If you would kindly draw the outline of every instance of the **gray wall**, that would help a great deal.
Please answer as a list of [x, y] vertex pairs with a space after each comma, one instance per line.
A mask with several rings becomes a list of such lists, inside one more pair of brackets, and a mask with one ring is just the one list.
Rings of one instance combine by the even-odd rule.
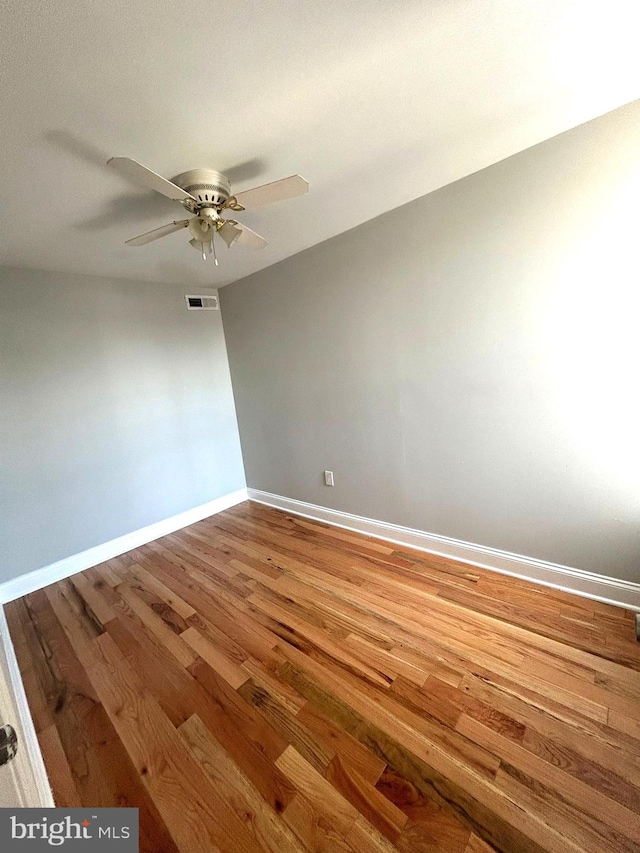
[[[640, 101], [519, 154], [221, 290], [222, 306], [248, 486], [433, 533], [640, 582], [640, 482], [638, 372], [640, 365], [638, 232]], [[336, 487], [322, 485], [322, 469], [335, 471]]]
[[243, 487], [244, 476], [221, 319], [219, 312], [187, 312], [183, 297], [186, 287], [0, 268], [0, 582], [95, 546]]

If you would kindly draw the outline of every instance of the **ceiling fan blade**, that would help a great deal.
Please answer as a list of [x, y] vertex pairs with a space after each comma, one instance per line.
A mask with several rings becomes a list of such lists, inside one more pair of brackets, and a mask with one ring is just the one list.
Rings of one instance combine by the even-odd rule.
[[267, 244], [267, 240], [252, 230], [239, 223], [235, 227], [241, 231], [240, 235], [237, 239], [238, 244], [253, 249], [263, 249]]
[[126, 241], [126, 244], [132, 246], [141, 246], [177, 231], [188, 226], [190, 219], [179, 221], [175, 221], [159, 228], [153, 230], [137, 237]]
[[108, 163], [126, 177], [171, 199], [180, 202], [188, 199], [195, 201], [193, 196], [178, 186], [134, 160], [129, 158], [119, 157], [108, 159]]
[[245, 209], [253, 209], [265, 205], [284, 200], [301, 196], [307, 193], [309, 189], [309, 183], [299, 175], [294, 175], [289, 177], [242, 192], [234, 195], [238, 205]]
[[242, 231], [233, 221], [228, 221], [223, 225], [221, 226], [218, 232], [226, 244], [228, 248], [231, 248], [236, 241], [241, 237]]

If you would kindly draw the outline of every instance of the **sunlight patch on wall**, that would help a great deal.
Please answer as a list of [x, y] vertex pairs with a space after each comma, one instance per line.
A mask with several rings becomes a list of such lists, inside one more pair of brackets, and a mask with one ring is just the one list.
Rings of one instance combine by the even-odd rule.
[[[584, 473], [607, 495], [624, 521], [640, 515], [640, 322], [640, 267], [638, 251], [638, 230], [640, 199], [640, 166], [635, 166], [635, 173], [614, 176], [589, 195], [588, 206], [575, 211], [581, 222], [580, 236], [569, 240], [569, 248], [559, 260], [555, 285], [550, 292], [546, 316], [550, 383], [557, 409], [573, 442]], [[579, 200], [585, 206], [584, 196]]]

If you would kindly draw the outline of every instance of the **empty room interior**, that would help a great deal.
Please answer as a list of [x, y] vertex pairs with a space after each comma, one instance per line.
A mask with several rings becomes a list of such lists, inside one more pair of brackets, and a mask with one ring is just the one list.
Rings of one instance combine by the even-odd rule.
[[130, 809], [141, 853], [631, 853], [640, 851], [640, 67], [636, 7], [573, 0], [0, 2], [0, 808]]

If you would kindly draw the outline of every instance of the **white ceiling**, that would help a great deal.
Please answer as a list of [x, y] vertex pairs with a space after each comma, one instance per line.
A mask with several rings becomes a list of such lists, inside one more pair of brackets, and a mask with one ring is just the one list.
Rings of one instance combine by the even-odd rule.
[[[147, 280], [221, 286], [640, 96], [636, 3], [624, 0], [600, 3], [575, 0], [277, 0], [0, 0], [0, 129], [0, 264]], [[135, 188], [105, 165], [108, 156], [130, 156], [168, 177], [197, 166], [227, 171], [237, 192], [299, 171], [312, 184], [309, 196], [241, 215], [243, 221], [270, 240], [261, 252], [222, 247], [220, 267], [202, 261], [181, 232], [141, 248], [125, 247], [123, 241], [181, 216], [181, 208], [166, 198]]]

